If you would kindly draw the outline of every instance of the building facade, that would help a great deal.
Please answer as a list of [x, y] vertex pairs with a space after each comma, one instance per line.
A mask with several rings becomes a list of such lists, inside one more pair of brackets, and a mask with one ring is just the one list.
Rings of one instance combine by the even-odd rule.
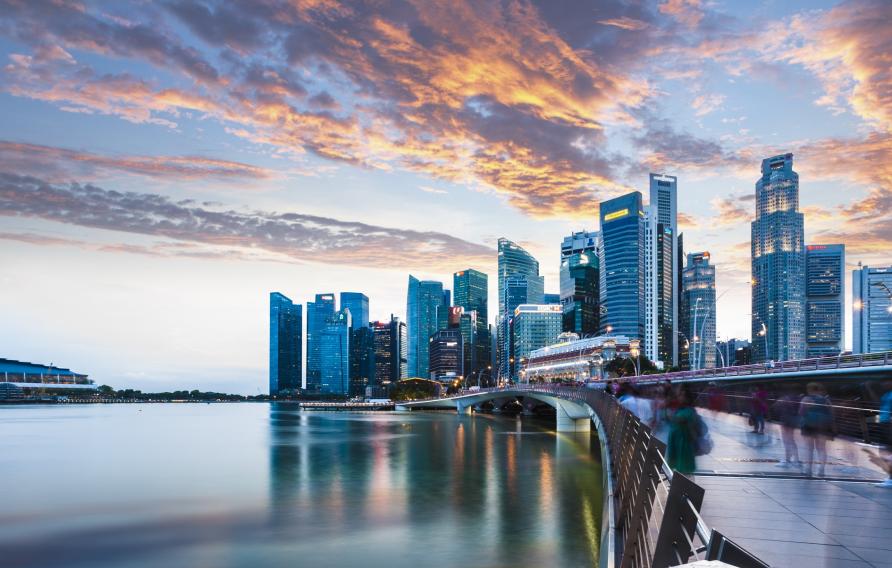
[[350, 345], [352, 321], [349, 310], [340, 310], [328, 317], [318, 336], [320, 372], [320, 392], [328, 394], [348, 395], [350, 391], [351, 353]]
[[804, 218], [798, 209], [799, 189], [799, 176], [793, 169], [793, 154], [789, 153], [764, 159], [762, 163], [762, 176], [756, 183], [756, 215], [751, 227], [752, 273], [752, 320], [751, 325], [755, 360], [760, 362], [772, 360], [779, 361], [805, 358], [806, 348]]
[[650, 173], [649, 178], [650, 185], [649, 202], [656, 216], [655, 239], [656, 250], [654, 264], [656, 287], [657, 336], [658, 346], [656, 350], [658, 357], [667, 367], [678, 364], [678, 298], [680, 287], [680, 273], [682, 266], [683, 257], [678, 256], [677, 197], [677, 177], [668, 175]]
[[395, 382], [408, 377], [407, 346], [406, 324], [392, 314], [389, 322], [373, 322], [370, 326], [373, 332], [373, 337], [375, 357], [374, 361], [375, 367], [375, 382], [377, 386], [387, 387]]
[[357, 329], [362, 328], [367, 328], [369, 325], [369, 299], [365, 294], [356, 292], [340, 292], [340, 309], [350, 309], [353, 327]]
[[524, 366], [533, 351], [540, 348], [557, 343], [559, 337], [561, 333], [562, 319], [562, 310], [560, 305], [548, 304], [523, 304], [516, 307], [512, 323], [513, 345], [513, 355], [515, 360], [513, 380], [523, 380], [519, 372]]
[[710, 264], [710, 253], [704, 252], [687, 254], [687, 264], [683, 272], [682, 287], [685, 297], [684, 302], [688, 312], [683, 315], [683, 326], [682, 331], [688, 344], [688, 362], [691, 369], [696, 370], [716, 367], [716, 304], [715, 267]]
[[539, 262], [523, 248], [508, 239], [500, 238], [498, 242], [498, 284], [499, 310], [496, 320], [498, 338], [496, 355], [497, 365], [496, 369], [498, 378], [504, 380], [514, 376], [513, 361], [513, 346], [512, 321], [516, 307], [522, 303], [541, 304], [544, 300], [544, 277], [539, 275]]
[[595, 250], [572, 253], [561, 260], [560, 275], [560, 303], [562, 307], [562, 331], [567, 332], [573, 332], [582, 335], [598, 334], [600, 327], [600, 277], [599, 260]]
[[841, 244], [832, 244], [826, 245], [817, 244], [806, 246], [806, 269], [806, 357], [838, 356], [844, 349], [845, 261], [845, 247]]
[[464, 343], [461, 332], [457, 329], [438, 330], [430, 339], [430, 379], [442, 382], [464, 381]]
[[600, 212], [602, 248], [600, 267], [601, 325], [601, 335], [620, 334], [633, 339], [644, 340], [645, 308], [645, 251], [644, 214], [641, 193], [634, 192], [600, 203]]
[[616, 357], [628, 358], [631, 356], [631, 346], [629, 338], [622, 336], [602, 336], [579, 338], [572, 334], [563, 334], [558, 343], [533, 350], [524, 366], [524, 377], [529, 382], [585, 382], [591, 380], [605, 380], [604, 366]]
[[750, 364], [751, 358], [751, 342], [747, 340], [732, 338], [724, 341], [717, 341], [716, 345], [719, 356], [718, 365], [724, 367], [744, 365]]
[[294, 304], [289, 298], [278, 292], [271, 292], [270, 297], [269, 377], [269, 396], [297, 393], [302, 387], [302, 305]]
[[871, 268], [859, 265], [859, 268], [853, 271], [853, 353], [872, 353], [892, 350], [892, 267]]
[[336, 302], [334, 294], [328, 294], [316, 294], [315, 301], [307, 303], [307, 316], [306, 349], [307, 353], [306, 374], [306, 389], [311, 392], [321, 392], [321, 374], [320, 341], [321, 333], [327, 322], [336, 312]]
[[462, 309], [461, 321], [460, 326], [464, 340], [465, 358], [465, 373], [478, 379], [486, 375], [485, 379], [489, 380], [491, 373], [491, 341], [488, 322], [488, 277], [485, 273], [472, 269], [466, 269], [453, 274], [453, 295], [455, 305]]
[[563, 239], [561, 246], [561, 261], [572, 255], [587, 252], [593, 253], [597, 256], [600, 243], [600, 233], [597, 231], [579, 231], [571, 234]]
[[408, 372], [410, 378], [414, 377], [427, 378], [429, 374], [430, 357], [429, 352], [429, 338], [440, 329], [446, 327], [447, 323], [448, 306], [444, 305], [445, 298], [442, 283], [435, 281], [421, 281], [410, 275], [409, 278], [407, 300]]

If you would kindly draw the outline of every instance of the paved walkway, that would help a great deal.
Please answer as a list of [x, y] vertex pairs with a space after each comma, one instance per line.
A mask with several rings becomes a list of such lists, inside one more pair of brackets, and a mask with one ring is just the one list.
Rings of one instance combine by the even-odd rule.
[[775, 467], [784, 454], [777, 426], [768, 425], [764, 436], [750, 434], [744, 418], [730, 415], [711, 416], [704, 412], [715, 443], [713, 454], [698, 459], [698, 469], [703, 473], [695, 476], [696, 482], [707, 489], [702, 514], [708, 525], [719, 530], [763, 560], [777, 567], [855, 568], [862, 567], [892, 568], [892, 489], [877, 487], [865, 480], [878, 480], [884, 477], [881, 471], [867, 460], [860, 444], [838, 438], [830, 447], [826, 478], [858, 479], [866, 481], [830, 481], [826, 479], [807, 479], [798, 471]]

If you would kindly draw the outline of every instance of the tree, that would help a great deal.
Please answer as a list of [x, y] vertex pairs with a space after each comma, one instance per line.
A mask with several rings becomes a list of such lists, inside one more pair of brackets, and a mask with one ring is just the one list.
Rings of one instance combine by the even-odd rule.
[[604, 370], [615, 378], [631, 377], [636, 375], [636, 361], [639, 366], [641, 375], [650, 374], [659, 372], [655, 364], [643, 355], [641, 355], [637, 358], [632, 358], [616, 357], [606, 364]]

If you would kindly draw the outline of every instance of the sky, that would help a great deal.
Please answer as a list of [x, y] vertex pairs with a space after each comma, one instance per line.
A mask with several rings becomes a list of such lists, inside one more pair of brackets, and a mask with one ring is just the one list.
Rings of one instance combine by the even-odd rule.
[[470, 267], [489, 272], [491, 304], [495, 303], [496, 240], [504, 235], [538, 257], [548, 292], [558, 292], [559, 241], [573, 230], [597, 230], [598, 202], [637, 189], [646, 195], [649, 171], [678, 176], [679, 222], [687, 252], [709, 250], [717, 267], [718, 337], [750, 337], [750, 222], [754, 215], [754, 186], [763, 157], [793, 152], [808, 244], [845, 242], [848, 264], [892, 265], [892, 3], [882, 0], [831, 2], [680, 0], [631, 2], [551, 0], [536, 2], [270, 0], [211, 2], [100, 2], [0, 0], [0, 357], [68, 366], [103, 384], [153, 391], [185, 388], [254, 394], [267, 391], [269, 291], [278, 291], [303, 304], [318, 292], [362, 291], [369, 295], [372, 320], [404, 315], [408, 275], [441, 280], [451, 289], [453, 272]]

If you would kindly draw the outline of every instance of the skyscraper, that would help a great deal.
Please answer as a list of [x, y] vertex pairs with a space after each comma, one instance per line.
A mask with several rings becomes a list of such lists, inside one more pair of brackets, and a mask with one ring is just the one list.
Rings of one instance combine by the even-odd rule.
[[683, 314], [683, 325], [682, 332], [687, 340], [689, 353], [688, 360], [691, 369], [714, 368], [716, 360], [716, 306], [715, 267], [710, 264], [710, 252], [701, 252], [687, 254], [687, 264], [683, 272], [682, 287], [685, 298], [684, 302], [688, 312]]
[[[505, 281], [509, 275], [521, 275], [539, 279], [539, 262], [524, 249], [515, 243], [505, 238], [499, 238], [498, 243], [498, 283], [499, 305], [499, 316], [503, 315], [507, 312], [504, 302], [504, 291]], [[544, 294], [544, 279], [542, 287]]]
[[429, 339], [440, 327], [440, 318], [444, 328], [448, 319], [442, 283], [435, 281], [421, 281], [410, 275], [409, 278], [407, 300], [408, 363], [408, 372], [410, 377], [416, 377], [427, 378], [429, 374]]
[[600, 328], [599, 315], [599, 283], [600, 279], [599, 260], [594, 250], [570, 254], [562, 259], [560, 270], [560, 302], [562, 306], [562, 330], [566, 332], [574, 332], [581, 335], [586, 334], [597, 334]]
[[643, 215], [645, 237], [644, 244], [644, 332], [642, 349], [649, 360], [654, 361], [660, 360], [659, 353], [659, 312], [658, 289], [657, 234], [659, 226], [657, 219], [656, 207], [644, 206], [644, 217]]
[[[511, 352], [513, 341], [510, 330], [515, 308], [521, 303], [540, 304], [544, 301], [544, 278], [539, 275], [539, 262], [520, 246], [505, 238], [500, 238], [498, 242], [498, 282], [499, 310], [496, 321], [498, 333], [498, 351], [497, 356], [499, 377], [504, 379], [513, 375], [510, 367], [513, 357]], [[514, 283], [514, 289], [510, 292], [505, 288], [510, 277]]]
[[406, 338], [406, 325], [392, 314], [389, 322], [373, 322], [371, 326], [374, 338], [374, 348], [375, 382], [377, 386], [387, 387], [392, 383], [407, 377]]
[[798, 174], [793, 170], [793, 154], [789, 153], [764, 159], [762, 163], [762, 176], [756, 183], [756, 216], [752, 224], [752, 333], [754, 354], [756, 361], [802, 359], [805, 355], [805, 295], [804, 222], [802, 213], [798, 212], [799, 182]]
[[677, 255], [678, 246], [677, 207], [677, 177], [668, 175], [649, 173], [650, 187], [649, 202], [655, 213], [657, 225], [655, 229], [656, 243], [655, 269], [657, 273], [655, 280], [657, 285], [655, 292], [657, 321], [657, 356], [668, 366], [678, 364], [678, 336], [677, 331], [679, 307], [677, 301], [683, 257]]
[[369, 299], [365, 294], [357, 292], [340, 292], [340, 305], [341, 309], [350, 309], [353, 326], [356, 329], [369, 327]]
[[644, 214], [640, 192], [634, 192], [600, 203], [600, 214], [602, 249], [600, 282], [601, 302], [601, 334], [624, 335], [632, 339], [644, 340], [645, 306], [645, 251]]
[[560, 293], [559, 292], [555, 293], [543, 293], [543, 304], [560, 304]]
[[597, 254], [600, 243], [600, 233], [597, 231], [579, 231], [571, 234], [563, 239], [561, 247], [561, 261], [573, 254], [588, 252]]
[[430, 379], [445, 382], [464, 379], [463, 363], [464, 359], [464, 345], [462, 335], [459, 329], [444, 329], [436, 332], [430, 339]]
[[296, 392], [302, 388], [302, 306], [298, 304], [293, 304], [290, 299], [278, 292], [271, 292], [270, 297], [269, 391], [270, 396]]
[[843, 351], [844, 330], [845, 276], [845, 249], [843, 244], [819, 245], [806, 245], [806, 337], [807, 357], [836, 356]]
[[334, 294], [317, 294], [314, 302], [307, 302], [307, 358], [306, 387], [308, 391], [317, 392], [321, 391], [321, 375], [320, 346], [319, 339], [328, 319], [333, 316], [336, 310]]
[[489, 336], [488, 313], [488, 277], [485, 273], [472, 269], [467, 269], [454, 273], [453, 278], [453, 292], [455, 305], [463, 309], [461, 328], [465, 345], [465, 372], [469, 377], [480, 378], [489, 370], [491, 357], [490, 350], [491, 340]]
[[859, 265], [859, 269], [853, 271], [853, 353], [872, 353], [892, 350], [892, 267], [873, 268]]
[[344, 395], [350, 394], [350, 332], [352, 324], [350, 311], [342, 309], [328, 317], [318, 334], [320, 374], [320, 391], [324, 393]]
[[521, 304], [515, 310], [512, 325], [514, 355], [515, 361], [512, 378], [516, 381], [521, 378], [520, 372], [526, 359], [528, 359], [532, 351], [555, 343], [561, 332], [562, 312], [561, 306], [553, 304]]

